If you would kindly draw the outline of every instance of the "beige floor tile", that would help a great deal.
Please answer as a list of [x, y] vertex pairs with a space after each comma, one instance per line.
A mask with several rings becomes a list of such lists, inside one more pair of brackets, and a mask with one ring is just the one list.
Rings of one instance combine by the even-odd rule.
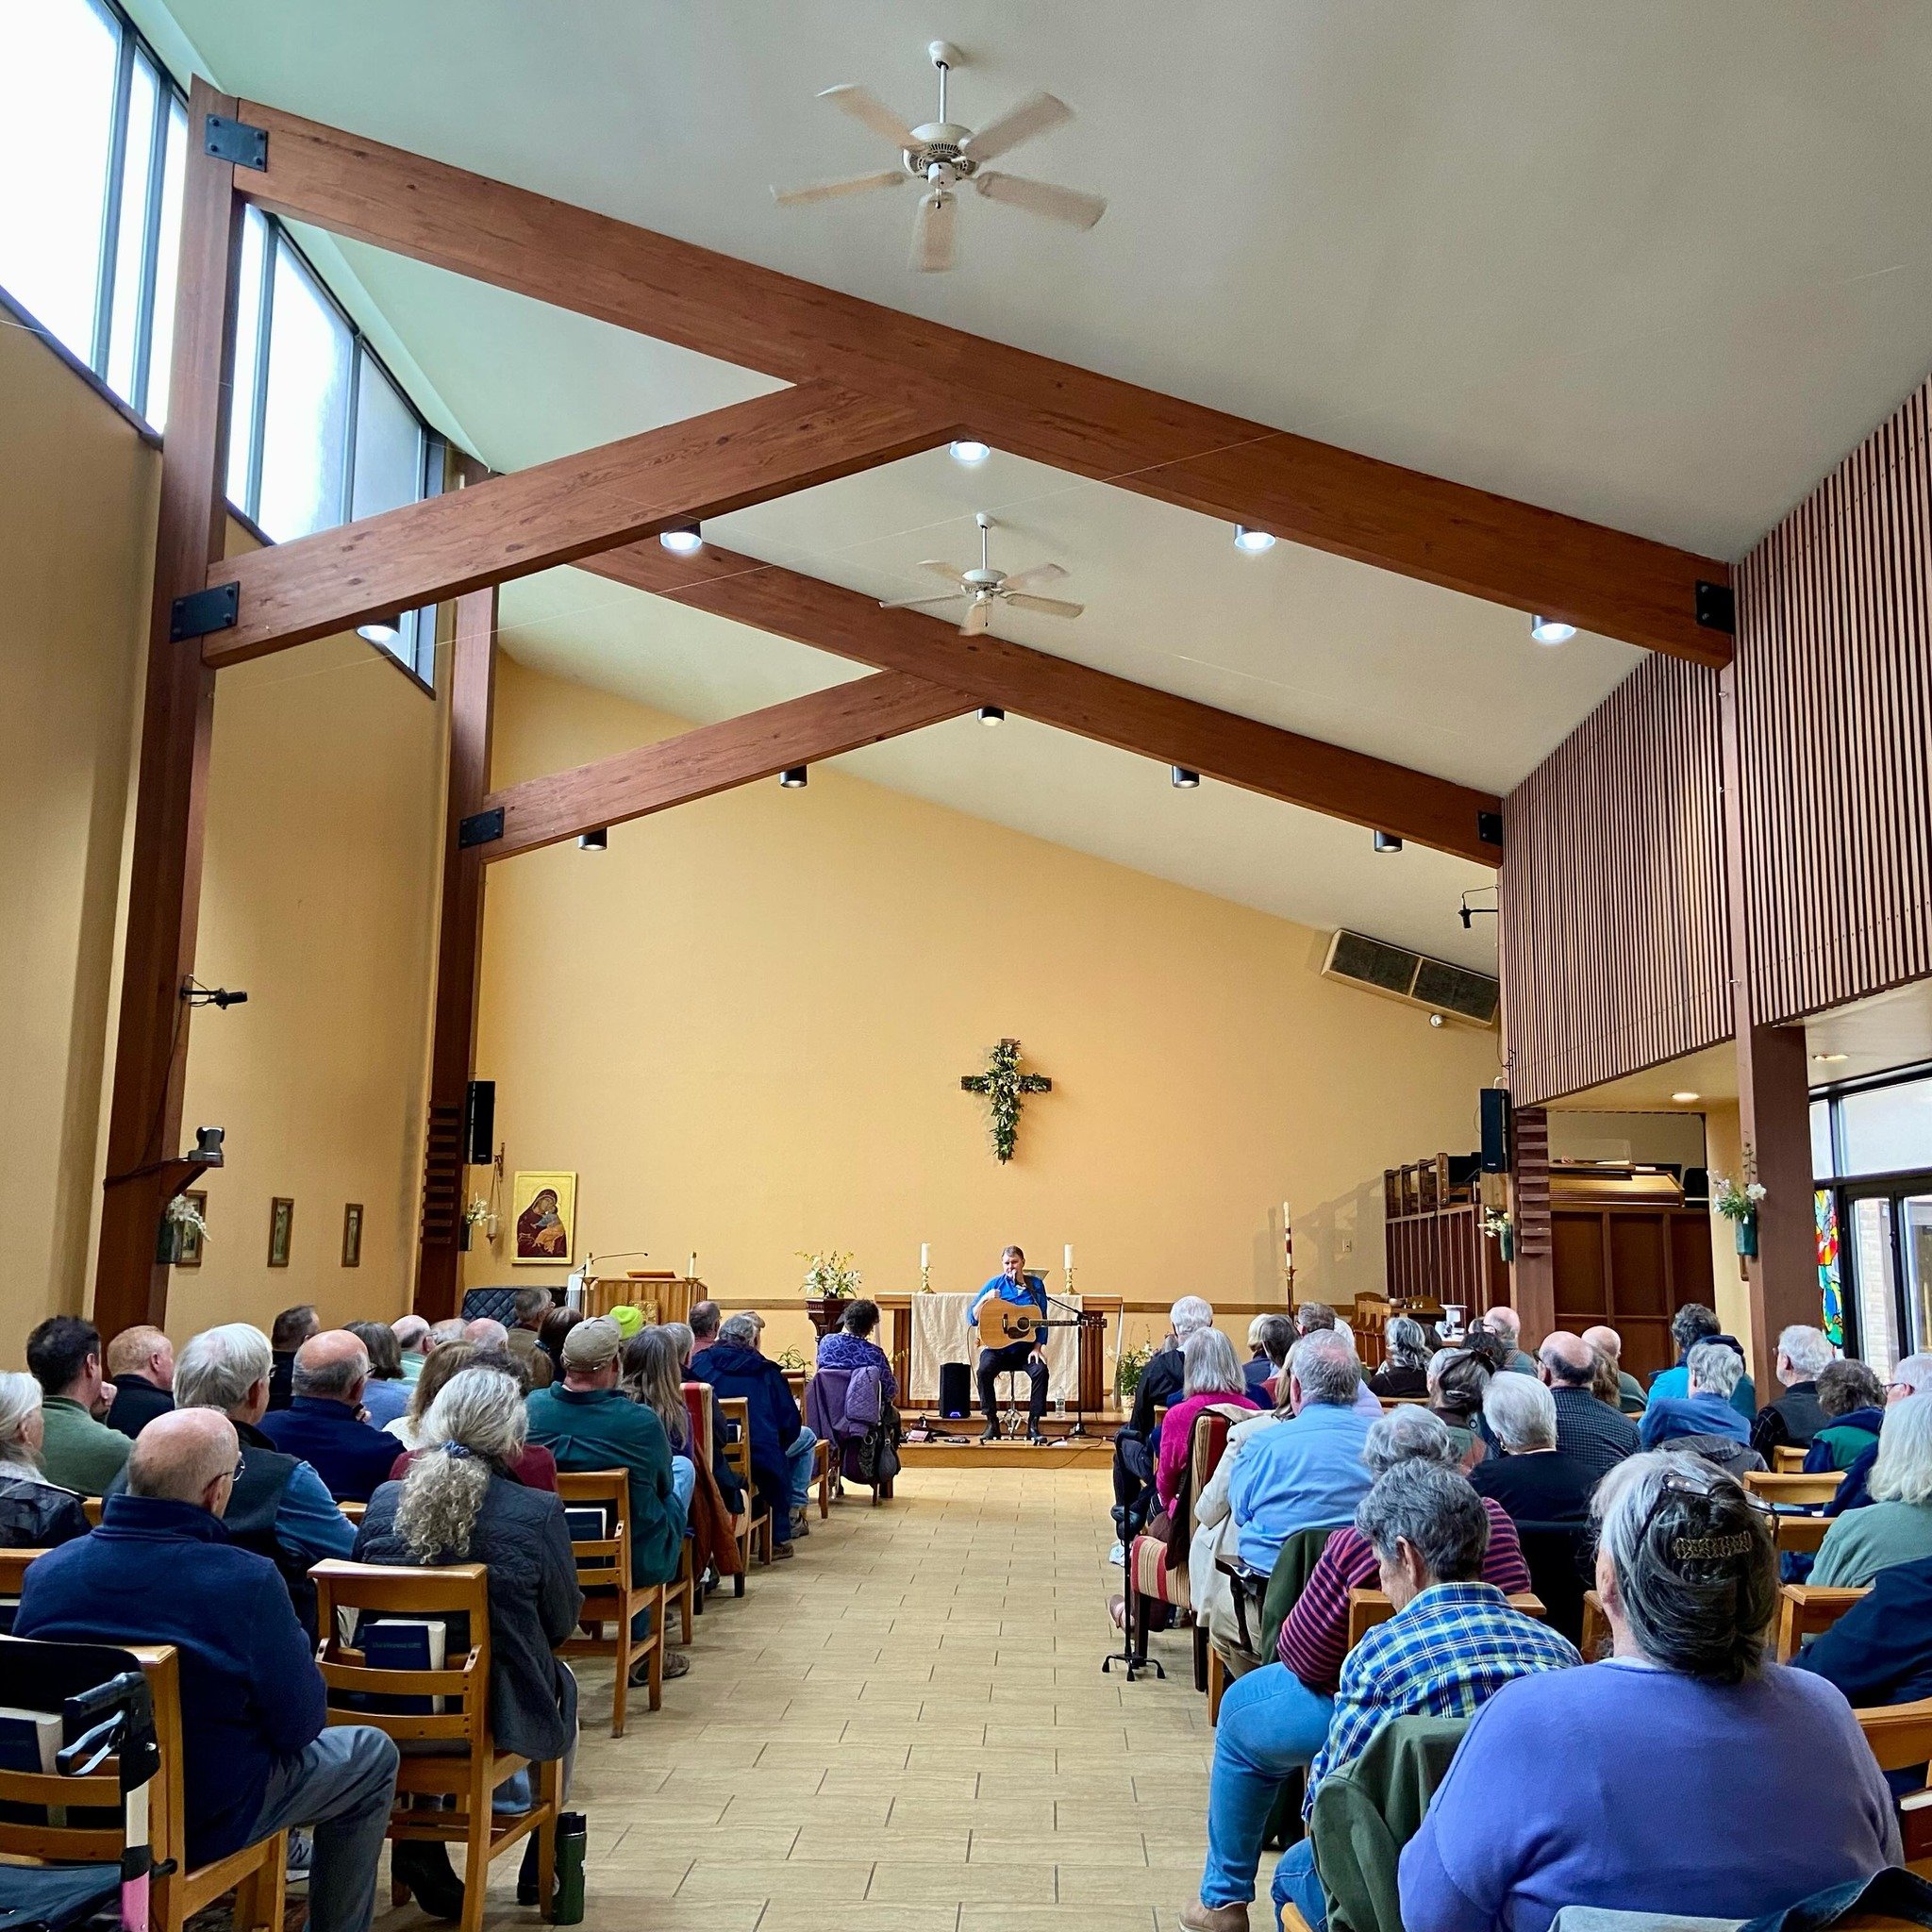
[[700, 1857], [691, 1868], [677, 1892], [678, 1901], [701, 1904], [718, 1901], [781, 1898], [830, 1907], [857, 1902], [865, 1897], [874, 1869], [871, 1861], [755, 1862], [738, 1859], [720, 1846], [721, 1856]]
[[937, 1866], [922, 1863], [903, 1863], [881, 1858], [874, 1870], [867, 1901], [910, 1905], [930, 1905], [943, 1901], [1000, 1904], [1052, 1904], [1056, 1899], [1053, 1867], [1036, 1862], [1024, 1865], [959, 1865]]

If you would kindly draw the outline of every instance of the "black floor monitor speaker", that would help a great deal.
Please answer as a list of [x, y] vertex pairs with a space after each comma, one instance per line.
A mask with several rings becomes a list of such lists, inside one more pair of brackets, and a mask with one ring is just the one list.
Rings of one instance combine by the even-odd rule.
[[1501, 1174], [1512, 1171], [1511, 1147], [1512, 1123], [1509, 1092], [1503, 1088], [1488, 1087], [1480, 1091], [1481, 1166], [1484, 1173]]
[[939, 1407], [943, 1418], [963, 1418], [970, 1412], [971, 1386], [969, 1366], [962, 1362], [948, 1362], [941, 1364], [940, 1374]]
[[473, 1080], [468, 1083], [465, 1123], [466, 1160], [473, 1165], [489, 1165], [494, 1155], [494, 1082], [490, 1080]]

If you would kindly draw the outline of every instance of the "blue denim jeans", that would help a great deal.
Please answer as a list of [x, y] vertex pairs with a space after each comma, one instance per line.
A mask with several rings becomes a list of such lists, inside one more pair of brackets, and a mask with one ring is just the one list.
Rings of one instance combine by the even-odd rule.
[[818, 1439], [810, 1425], [801, 1425], [798, 1436], [786, 1451], [791, 1484], [791, 1502], [794, 1511], [804, 1509], [810, 1502], [812, 1481], [813, 1451]]
[[1311, 1840], [1303, 1839], [1287, 1847], [1277, 1864], [1271, 1890], [1277, 1927], [1281, 1924], [1284, 1907], [1291, 1903], [1296, 1907], [1312, 1932], [1325, 1932], [1327, 1900], [1314, 1870]]
[[270, 1769], [251, 1839], [256, 1841], [284, 1827], [309, 1826], [314, 1834], [308, 1902], [311, 1932], [367, 1932], [374, 1919], [377, 1863], [385, 1840], [399, 1761], [396, 1746], [385, 1733], [372, 1725], [328, 1725], [301, 1752], [275, 1762]]
[[673, 1487], [688, 1524], [690, 1516], [690, 1508], [695, 1483], [695, 1468], [691, 1457], [674, 1453], [671, 1462]]
[[1296, 1769], [1309, 1764], [1326, 1737], [1333, 1701], [1309, 1690], [1287, 1666], [1274, 1662], [1237, 1679], [1225, 1690], [1218, 1722], [1208, 1805], [1208, 1849], [1201, 1887], [1201, 1902], [1211, 1907], [1252, 1901], [1264, 1827], [1281, 1783]]

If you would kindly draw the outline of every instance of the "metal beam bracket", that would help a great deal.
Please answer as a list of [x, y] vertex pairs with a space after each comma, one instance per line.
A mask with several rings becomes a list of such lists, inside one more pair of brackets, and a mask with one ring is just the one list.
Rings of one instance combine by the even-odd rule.
[[1477, 837], [1481, 841], [1500, 847], [1503, 843], [1504, 829], [1502, 814], [1498, 812], [1480, 811], [1476, 814]]
[[458, 840], [458, 848], [469, 848], [502, 840], [505, 830], [505, 809], [499, 807], [473, 814], [459, 821]]
[[268, 137], [266, 129], [230, 117], [210, 113], [205, 119], [205, 151], [208, 156], [228, 163], [260, 172], [267, 170]]
[[177, 597], [171, 606], [170, 641], [178, 641], [235, 627], [239, 619], [239, 583], [231, 580]]
[[1735, 593], [1731, 586], [1697, 579], [1694, 592], [1694, 619], [1699, 626], [1730, 635], [1735, 634]]

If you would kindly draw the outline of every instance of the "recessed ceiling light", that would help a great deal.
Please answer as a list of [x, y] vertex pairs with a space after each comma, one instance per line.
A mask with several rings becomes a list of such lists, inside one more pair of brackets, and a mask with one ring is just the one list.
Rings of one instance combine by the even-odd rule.
[[1812, 1057], [1815, 1062], [1821, 1064], [1835, 1064], [1843, 1063], [1849, 1058], [1849, 1055], [1840, 1052], [1820, 1053]]
[[949, 445], [949, 453], [953, 459], [963, 464], [975, 465], [985, 461], [990, 455], [990, 445], [982, 441], [972, 440], [955, 440]]
[[977, 714], [978, 720], [984, 726], [995, 726], [1005, 721], [1006, 713], [1003, 707], [990, 705], [979, 708]]
[[1682, 1091], [1672, 1093], [1673, 1102], [1682, 1104], [1694, 1103], [1702, 1097], [1697, 1091]]
[[808, 784], [808, 769], [804, 767], [786, 768], [781, 774], [779, 783], [783, 789], [802, 789]]
[[1404, 848], [1404, 841], [1399, 836], [1380, 830], [1374, 832], [1374, 849], [1376, 854], [1386, 854], [1400, 853]]
[[1265, 531], [1236, 525], [1234, 541], [1237, 548], [1251, 554], [1262, 553], [1272, 548], [1276, 541], [1274, 536]]
[[660, 533], [659, 541], [662, 547], [675, 555], [687, 556], [693, 554], [702, 547], [702, 538], [698, 526], [694, 524], [666, 530]]
[[1171, 767], [1171, 783], [1176, 789], [1197, 789], [1201, 783], [1201, 777], [1198, 772], [1178, 765]]
[[1533, 640], [1541, 644], [1555, 646], [1567, 642], [1576, 635], [1576, 626], [1559, 620], [1534, 615], [1530, 628]]
[[357, 635], [371, 643], [384, 647], [393, 646], [400, 639], [400, 626], [394, 619], [375, 619], [357, 626]]
[[594, 828], [579, 836], [577, 841], [578, 849], [585, 851], [603, 851], [608, 849], [608, 828]]

